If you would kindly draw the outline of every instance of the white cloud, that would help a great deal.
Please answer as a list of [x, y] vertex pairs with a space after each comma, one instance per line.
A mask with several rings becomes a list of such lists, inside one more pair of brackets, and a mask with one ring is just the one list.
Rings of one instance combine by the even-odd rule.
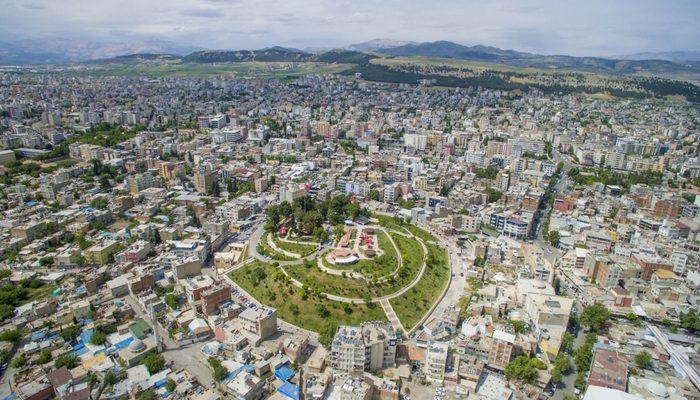
[[607, 55], [641, 51], [676, 50], [698, 50], [700, 35], [693, 18], [700, 13], [700, 1], [690, 0], [613, 0], [531, 0], [527, 1], [505, 0], [484, 1], [468, 0], [164, 0], [33, 0], [29, 3], [19, 0], [0, 0], [0, 36], [4, 39], [12, 37], [33, 36], [65, 37], [95, 40], [119, 40], [111, 32], [118, 31], [135, 38], [168, 40], [211, 48], [255, 48], [272, 45], [295, 46], [338, 46], [380, 37], [417, 41], [450, 40], [466, 44], [481, 44], [549, 54], [558, 53], [578, 55]]

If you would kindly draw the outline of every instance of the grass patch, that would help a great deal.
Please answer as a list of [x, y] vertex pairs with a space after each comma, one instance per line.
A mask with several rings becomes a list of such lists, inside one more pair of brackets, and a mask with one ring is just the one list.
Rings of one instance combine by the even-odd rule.
[[377, 246], [385, 252], [381, 256], [370, 259], [362, 259], [350, 266], [352, 270], [362, 273], [365, 276], [371, 279], [380, 279], [388, 276], [397, 268], [398, 262], [396, 250], [386, 234], [382, 231], [376, 230], [378, 241]]
[[390, 304], [406, 329], [411, 329], [429, 310], [441, 294], [449, 278], [450, 272], [446, 250], [434, 244], [426, 244], [428, 251], [428, 256], [426, 262], [426, 269], [420, 281], [413, 287], [401, 296], [390, 300]]
[[50, 297], [53, 292], [57, 287], [57, 285], [51, 284], [46, 284], [35, 288], [30, 286], [26, 288], [27, 292], [27, 299], [22, 301], [22, 304], [25, 304], [31, 301], [42, 301], [50, 298]]
[[410, 224], [408, 224], [404, 227], [415, 236], [419, 238], [425, 242], [437, 242], [437, 239], [431, 234], [425, 230]]
[[276, 308], [280, 318], [303, 328], [317, 332], [326, 333], [335, 332], [335, 328], [340, 324], [357, 325], [364, 321], [387, 320], [382, 309], [378, 304], [367, 305], [361, 304], [352, 305], [328, 300], [307, 291], [306, 293], [286, 280], [282, 272], [270, 264], [255, 261], [229, 273], [230, 277], [245, 290], [265, 305]]
[[419, 272], [422, 265], [423, 255], [422, 247], [416, 239], [392, 233], [392, 238], [396, 244], [401, 254], [403, 262], [402, 268], [399, 272], [397, 280], [399, 284], [399, 288], [408, 285], [416, 276]]
[[284, 267], [285, 271], [292, 277], [313, 290], [319, 290], [326, 293], [353, 298], [365, 298], [368, 294], [372, 295], [376, 293], [377, 288], [369, 286], [364, 280], [354, 279], [340, 275], [334, 275], [326, 273], [320, 270], [314, 262], [298, 265], [289, 265]]
[[377, 219], [380, 225], [386, 228], [396, 230], [404, 233], [404, 226], [410, 225], [398, 217], [392, 217], [384, 215], [374, 214], [373, 213], [372, 217]]
[[[422, 264], [422, 249], [416, 239], [407, 237], [392, 233], [392, 237], [396, 243], [402, 255], [403, 264], [396, 276], [390, 277], [387, 281], [373, 284], [359, 279], [354, 279], [346, 276], [329, 274], [322, 271], [316, 266], [315, 261], [310, 263], [283, 267], [295, 279], [312, 289], [335, 295], [353, 298], [361, 298], [385, 296], [396, 292], [410, 283], [416, 276]], [[391, 265], [387, 264], [381, 268], [390, 272], [382, 272], [385, 276], [395, 269], [397, 264], [395, 249], [391, 255], [394, 261]], [[393, 248], [390, 244], [389, 239], [385, 237], [386, 245]], [[377, 260], [367, 260], [368, 264]]]
[[273, 235], [272, 239], [277, 247], [283, 250], [293, 253], [298, 254], [302, 257], [305, 257], [312, 253], [318, 249], [318, 245], [309, 244], [293, 243], [284, 241], [275, 235]]
[[258, 252], [263, 255], [268, 257], [273, 260], [280, 261], [292, 261], [297, 260], [297, 258], [286, 256], [286, 255], [276, 251], [270, 247], [267, 243], [266, 237], [263, 237], [261, 241], [259, 242], [258, 247]]
[[416, 226], [406, 222], [397, 217], [393, 217], [382, 215], [374, 214], [373, 217], [377, 219], [380, 225], [400, 232], [404, 232], [407, 230], [414, 235], [419, 238], [426, 242], [437, 242], [437, 239], [431, 234], [425, 230]]

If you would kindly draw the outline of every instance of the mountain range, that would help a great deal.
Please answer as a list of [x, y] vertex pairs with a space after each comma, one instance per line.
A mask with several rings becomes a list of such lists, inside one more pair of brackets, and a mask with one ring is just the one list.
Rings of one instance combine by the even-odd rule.
[[140, 53], [184, 55], [203, 49], [201, 47], [181, 45], [167, 41], [157, 40], [132, 40], [120, 42], [110, 41], [84, 41], [62, 38], [43, 38], [37, 39], [30, 38], [17, 40], [11, 42], [0, 38], [0, 64], [48, 64], [90, 61]]
[[389, 39], [375, 39], [368, 41], [349, 45], [347, 48], [351, 50], [362, 51], [374, 51], [385, 48], [392, 48], [407, 45], [411, 45], [416, 44], [415, 42], [405, 41], [401, 41]]
[[[479, 45], [467, 46], [448, 41], [425, 42], [421, 43], [381, 39], [348, 45], [344, 49], [309, 51], [277, 46], [256, 50], [207, 50], [190, 46], [183, 46], [164, 41], [90, 42], [82, 42], [65, 39], [26, 39], [14, 42], [0, 42], [0, 64], [37, 64], [83, 62], [133, 62], [157, 59], [160, 54], [160, 61], [176, 61], [201, 63], [260, 61], [298, 62], [309, 61], [358, 64], [365, 63], [375, 56], [394, 57], [420, 57], [453, 59], [500, 64], [511, 66], [555, 70], [559, 69], [600, 73], [628, 74], [679, 75], [700, 76], [700, 52], [639, 53], [615, 58], [591, 57], [578, 57], [563, 55], [544, 55]], [[132, 54], [142, 54], [133, 58]]]
[[543, 55], [511, 50], [505, 50], [488, 46], [466, 46], [447, 41], [439, 41], [414, 44], [408, 44], [396, 47], [382, 48], [375, 51], [386, 56], [403, 57], [422, 57], [455, 59], [494, 63], [518, 67], [523, 67], [549, 69], [563, 69], [601, 73], [620, 73], [627, 74], [644, 72], [653, 73], [673, 73], [682, 72], [695, 73], [700, 72], [700, 62], [694, 61], [687, 61], [679, 62], [662, 59], [617, 59], [597, 57], [578, 57], [563, 55]]
[[613, 58], [625, 60], [648, 60], [652, 59], [657, 60], [663, 60], [675, 62], [694, 62], [700, 61], [700, 51], [672, 51], [670, 52], [644, 52], [612, 57]]

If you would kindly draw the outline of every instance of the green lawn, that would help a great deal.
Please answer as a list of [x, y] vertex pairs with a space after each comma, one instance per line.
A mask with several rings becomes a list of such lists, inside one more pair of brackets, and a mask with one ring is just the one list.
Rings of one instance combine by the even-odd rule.
[[371, 287], [363, 280], [350, 278], [339, 275], [333, 275], [321, 271], [314, 261], [307, 266], [303, 265], [289, 265], [284, 267], [285, 271], [294, 278], [303, 284], [313, 289], [317, 289], [323, 292], [340, 296], [355, 298], [363, 298], [368, 294], [375, 294], [378, 287]]
[[281, 261], [292, 261], [298, 259], [296, 258], [287, 256], [271, 248], [267, 243], [266, 235], [259, 241], [258, 249], [259, 253], [265, 256], [269, 256], [272, 260]]
[[[384, 296], [395, 292], [406, 286], [414, 279], [420, 268], [422, 259], [422, 249], [415, 239], [392, 233], [392, 237], [398, 246], [404, 260], [403, 264], [397, 276], [383, 283], [369, 284], [364, 280], [325, 273], [316, 266], [315, 261], [307, 266], [301, 265], [287, 266], [283, 267], [290, 275], [303, 284], [311, 288], [315, 288], [325, 293], [354, 298], [360, 298]], [[378, 267], [375, 263], [375, 268], [380, 268], [389, 272], [380, 272], [385, 276], [396, 268], [397, 258], [394, 250], [391, 256], [395, 262]], [[385, 236], [386, 245], [391, 248], [389, 240]], [[326, 266], [332, 268], [336, 266], [329, 265], [323, 260]], [[367, 259], [368, 264], [374, 262]]]
[[403, 264], [397, 278], [397, 288], [395, 291], [402, 287], [406, 286], [415, 279], [416, 276], [419, 272], [422, 265], [423, 255], [423, 250], [419, 243], [415, 238], [407, 237], [394, 233], [390, 234], [398, 247], [402, 257]]
[[434, 236], [425, 230], [409, 223], [403, 222], [397, 218], [388, 216], [376, 214], [372, 216], [377, 219], [380, 225], [403, 233], [407, 230], [414, 235], [424, 241], [428, 242], [437, 240]]
[[277, 309], [279, 318], [306, 329], [331, 335], [339, 324], [357, 325], [365, 321], [382, 321], [387, 319], [379, 304], [370, 305], [352, 305], [323, 299], [311, 294], [303, 295], [301, 290], [285, 280], [280, 270], [271, 265], [259, 261], [255, 261], [231, 272], [229, 276], [244, 289], [262, 303]]
[[426, 244], [428, 251], [427, 267], [421, 279], [416, 285], [401, 296], [390, 300], [390, 303], [405, 328], [409, 330], [427, 313], [442, 292], [449, 278], [450, 272], [446, 250], [432, 244]]
[[276, 246], [281, 249], [290, 252], [298, 254], [304, 257], [312, 253], [318, 249], [318, 245], [308, 244], [304, 244], [287, 242], [282, 240], [274, 234], [273, 236], [273, 240]]
[[[277, 308], [280, 318], [307, 329], [319, 332], [327, 343], [338, 324], [357, 324], [369, 320], [386, 320], [385, 316], [378, 304], [368, 305], [349, 305], [324, 299], [312, 294], [322, 292], [353, 298], [377, 297], [394, 293], [414, 280], [422, 265], [423, 255], [422, 247], [416, 238], [404, 236], [399, 233], [389, 231], [403, 259], [403, 264], [397, 276], [382, 284], [370, 284], [363, 280], [325, 273], [318, 268], [315, 260], [297, 265], [284, 266], [286, 272], [307, 287], [306, 293], [288, 282], [281, 270], [258, 260], [231, 273], [230, 277], [264, 304]], [[446, 250], [432, 243], [426, 243], [428, 251], [426, 259], [426, 270], [421, 280], [403, 295], [389, 301], [404, 326], [409, 330], [427, 313], [444, 289], [450, 273]], [[385, 250], [385, 255], [374, 260], [364, 260], [350, 267], [369, 276], [373, 272], [386, 276], [395, 268], [398, 257], [385, 232], [378, 232], [379, 246]], [[437, 241], [427, 232], [409, 224], [399, 224], [389, 217], [381, 217], [380, 222], [383, 226], [403, 232], [409, 231], [426, 242]], [[379, 261], [383, 258], [387, 259], [386, 263]], [[267, 248], [263, 240], [262, 248]]]
[[437, 242], [437, 239], [431, 234], [423, 229], [420, 228], [410, 224], [408, 224], [404, 227], [410, 232], [417, 237], [421, 239], [425, 242]]
[[380, 249], [384, 251], [384, 254], [378, 257], [371, 259], [363, 259], [350, 266], [352, 270], [362, 273], [365, 276], [371, 279], [379, 279], [388, 276], [397, 268], [398, 262], [396, 251], [385, 232], [377, 230], [378, 243], [377, 244]]
[[57, 285], [51, 284], [45, 284], [37, 288], [30, 287], [26, 288], [27, 292], [27, 299], [22, 303], [26, 303], [32, 301], [42, 301], [50, 298], [51, 294], [57, 287]]

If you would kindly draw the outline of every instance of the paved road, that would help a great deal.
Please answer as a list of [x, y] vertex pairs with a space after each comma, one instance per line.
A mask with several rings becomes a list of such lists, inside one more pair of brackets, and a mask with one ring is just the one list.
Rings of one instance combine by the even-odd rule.
[[[540, 211], [541, 215], [538, 221], [535, 243], [545, 250], [545, 257], [553, 266], [562, 257], [563, 253], [562, 251], [550, 245], [548, 241], [543, 238], [542, 229], [542, 222], [547, 221], [552, 211], [551, 206], [547, 205], [545, 209]], [[553, 195], [555, 196], [560, 193], [564, 193], [571, 183], [571, 181], [566, 172], [571, 168], [566, 159], [562, 157], [556, 150], [553, 157], [556, 162], [563, 162], [564, 166], [561, 172], [558, 180], [555, 186]]]
[[[190, 372], [202, 385], [210, 387], [212, 383], [212, 374], [204, 355], [200, 350], [203, 343], [195, 343], [180, 347], [171, 339], [166, 331], [156, 323], [153, 329], [159, 329], [159, 334], [164, 346], [162, 354], [167, 363], [172, 366], [172, 369], [177, 370], [184, 369]], [[150, 318], [141, 307], [136, 299], [132, 295], [125, 296], [126, 301], [134, 310], [137, 316], [149, 322], [150, 326]]]
[[[460, 249], [452, 239], [448, 239], [437, 235], [438, 239], [447, 245], [447, 249], [450, 259], [451, 274], [453, 275], [445, 294], [431, 312], [423, 319], [423, 325], [427, 322], [442, 315], [442, 314], [448, 307], [456, 305], [464, 293], [466, 282], [466, 274], [468, 267], [471, 263], [465, 260], [459, 255]], [[469, 248], [467, 256], [467, 260], [473, 260], [473, 248]]]
[[[563, 376], [563, 382], [559, 385], [557, 390], [551, 400], [563, 400], [565, 394], [574, 394], [574, 382], [576, 378], [577, 373], [573, 371], [567, 375]], [[579, 329], [576, 337], [574, 343], [574, 348], [577, 348], [582, 345], [585, 339], [585, 334], [582, 329]]]

